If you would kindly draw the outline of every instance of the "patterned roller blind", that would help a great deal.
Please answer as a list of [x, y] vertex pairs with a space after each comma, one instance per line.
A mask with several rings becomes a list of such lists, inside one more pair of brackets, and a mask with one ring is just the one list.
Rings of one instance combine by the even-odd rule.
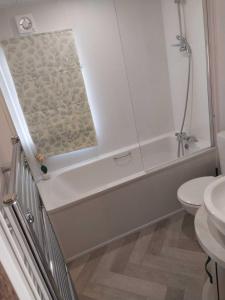
[[75, 45], [74, 36], [72, 30], [66, 30], [54, 32], [37, 34], [1, 41], [15, 85], [22, 109], [32, 138], [39, 152], [47, 156], [51, 156], [89, 147], [96, 145], [96, 137], [95, 130], [86, 92], [83, 78]]

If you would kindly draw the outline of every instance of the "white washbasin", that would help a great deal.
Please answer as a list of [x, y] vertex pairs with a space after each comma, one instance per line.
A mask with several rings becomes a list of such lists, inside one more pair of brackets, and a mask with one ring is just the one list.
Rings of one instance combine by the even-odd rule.
[[206, 188], [204, 196], [204, 204], [207, 211], [211, 220], [218, 230], [224, 235], [225, 235], [225, 176], [223, 176], [213, 182]]

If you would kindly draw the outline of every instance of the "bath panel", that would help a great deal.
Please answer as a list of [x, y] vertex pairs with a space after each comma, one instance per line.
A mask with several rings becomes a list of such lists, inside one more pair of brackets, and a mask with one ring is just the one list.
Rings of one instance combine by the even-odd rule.
[[[216, 149], [211, 149], [191, 159], [183, 161], [166, 168], [145, 175], [122, 185], [80, 201], [73, 203], [58, 210], [50, 212], [50, 217], [62, 247], [66, 259], [69, 260], [87, 251], [132, 231], [168, 214], [172, 213], [180, 208], [176, 195], [177, 188], [186, 181], [200, 176], [215, 175], [216, 157]], [[106, 176], [108, 174], [101, 174]]]

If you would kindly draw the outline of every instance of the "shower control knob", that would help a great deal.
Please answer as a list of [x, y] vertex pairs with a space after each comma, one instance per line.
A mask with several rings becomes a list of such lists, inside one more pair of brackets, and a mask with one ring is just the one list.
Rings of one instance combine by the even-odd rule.
[[25, 217], [27, 221], [29, 224], [33, 224], [34, 222], [34, 217], [31, 211], [27, 211], [25, 214]]

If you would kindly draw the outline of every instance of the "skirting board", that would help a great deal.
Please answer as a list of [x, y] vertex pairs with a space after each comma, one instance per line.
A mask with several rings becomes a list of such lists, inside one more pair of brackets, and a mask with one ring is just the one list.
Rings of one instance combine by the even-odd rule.
[[125, 237], [131, 234], [141, 230], [147, 227], [157, 223], [172, 216], [184, 211], [183, 207], [179, 209], [174, 211], [161, 217], [154, 220], [148, 223], [138, 227], [121, 235], [117, 236], [114, 238], [100, 244], [96, 246], [86, 250], [66, 260], [67, 265], [76, 259], [82, 256], [92, 252], [113, 242], [120, 239]]

